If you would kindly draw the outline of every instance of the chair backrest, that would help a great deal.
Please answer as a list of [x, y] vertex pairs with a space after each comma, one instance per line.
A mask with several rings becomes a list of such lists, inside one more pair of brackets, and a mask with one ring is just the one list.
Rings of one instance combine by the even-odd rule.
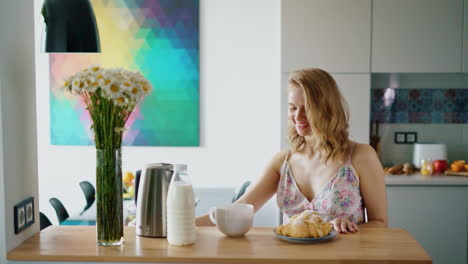
[[135, 202], [135, 206], [137, 204], [138, 194], [140, 178], [141, 178], [141, 174], [142, 170], [137, 170], [135, 174], [135, 194], [134, 198]]
[[248, 187], [251, 183], [250, 181], [246, 181], [246, 183], [245, 181], [241, 187], [240, 187], [239, 191], [236, 191], [233, 196], [232, 201], [233, 202], [237, 201], [245, 192]]
[[50, 198], [49, 201], [53, 207], [56, 212], [58, 219], [59, 223], [60, 223], [66, 220], [69, 216], [69, 215], [67, 211], [61, 202], [56, 198]]
[[42, 230], [49, 226], [53, 225], [52, 224], [45, 214], [44, 215], [41, 211], [40, 214], [40, 230]]
[[85, 196], [87, 204], [86, 205], [83, 211], [85, 211], [91, 207], [95, 200], [95, 189], [91, 183], [87, 181], [82, 181], [81, 183], [80, 181], [80, 186]]

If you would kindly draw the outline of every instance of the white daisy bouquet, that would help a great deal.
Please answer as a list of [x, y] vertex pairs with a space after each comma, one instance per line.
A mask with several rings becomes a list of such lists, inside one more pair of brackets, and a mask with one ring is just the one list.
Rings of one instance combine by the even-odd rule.
[[152, 91], [152, 87], [149, 81], [140, 73], [118, 68], [103, 69], [98, 65], [93, 65], [71, 76], [65, 80], [63, 88], [75, 95], [80, 95], [84, 100], [93, 122], [92, 128], [94, 133], [96, 148], [101, 149], [108, 147], [115, 149], [120, 149], [122, 141], [122, 135], [125, 130], [125, 124], [138, 102], [143, 96], [147, 95]]
[[105, 69], [96, 64], [71, 76], [65, 80], [63, 87], [66, 91], [81, 96], [84, 100], [93, 122], [92, 128], [94, 132], [94, 138], [97, 151], [96, 169], [97, 235], [98, 244], [105, 246], [119, 245], [123, 243], [123, 216], [121, 154], [122, 135], [125, 130], [125, 124], [140, 99], [151, 92], [152, 87], [148, 80], [140, 73], [117, 68]]

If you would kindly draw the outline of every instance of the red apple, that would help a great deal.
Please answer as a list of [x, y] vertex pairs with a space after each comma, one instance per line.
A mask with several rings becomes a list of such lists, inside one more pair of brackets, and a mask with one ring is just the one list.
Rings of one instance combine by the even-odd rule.
[[443, 160], [435, 160], [433, 164], [434, 170], [438, 173], [444, 173], [446, 169], [447, 171], [448, 165], [447, 161]]

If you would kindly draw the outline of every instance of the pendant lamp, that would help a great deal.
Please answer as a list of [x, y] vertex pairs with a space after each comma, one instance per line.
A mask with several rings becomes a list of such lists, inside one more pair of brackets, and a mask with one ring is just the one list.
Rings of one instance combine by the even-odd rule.
[[99, 33], [93, 9], [89, 0], [45, 0], [42, 9], [42, 14], [44, 18], [45, 26], [45, 52], [51, 53], [55, 52], [62, 53], [95, 53], [100, 52], [100, 46]]

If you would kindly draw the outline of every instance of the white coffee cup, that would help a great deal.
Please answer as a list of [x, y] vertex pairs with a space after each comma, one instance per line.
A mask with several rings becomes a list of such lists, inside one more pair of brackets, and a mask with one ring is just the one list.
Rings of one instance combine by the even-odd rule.
[[234, 203], [210, 208], [209, 212], [209, 216], [212, 223], [216, 225], [221, 232], [230, 237], [241, 237], [245, 235], [251, 228], [253, 223], [254, 213], [254, 209], [253, 205], [240, 203]]

